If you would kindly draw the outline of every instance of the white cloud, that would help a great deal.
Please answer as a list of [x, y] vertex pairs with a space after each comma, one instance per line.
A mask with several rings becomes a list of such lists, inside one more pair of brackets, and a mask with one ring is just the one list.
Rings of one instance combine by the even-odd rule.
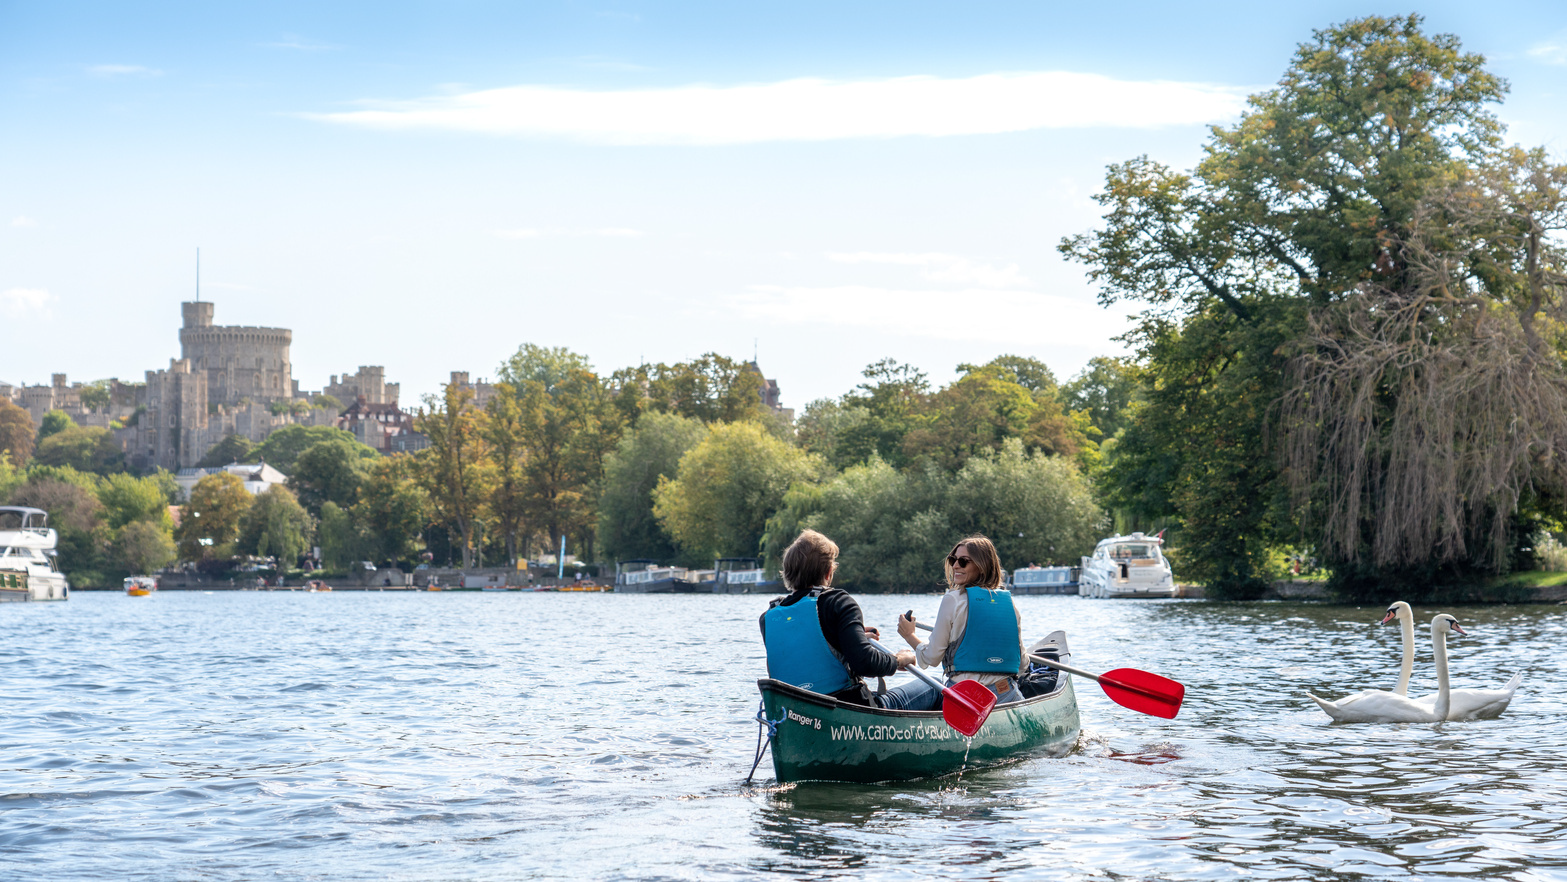
[[36, 220], [25, 216], [17, 216], [10, 221], [10, 226], [15, 227], [33, 227], [37, 226]]
[[272, 42], [267, 42], [259, 45], [268, 48], [274, 48], [301, 51], [319, 51], [336, 50], [343, 47], [337, 45], [312, 41], [295, 34], [284, 34], [281, 40]]
[[647, 234], [643, 231], [630, 228], [607, 227], [594, 229], [552, 229], [522, 228], [503, 230], [495, 230], [493, 234], [498, 238], [517, 240], [551, 237], [595, 237], [618, 238], [639, 238]]
[[417, 100], [370, 103], [363, 110], [302, 115], [320, 121], [389, 130], [436, 129], [617, 144], [737, 144], [761, 142], [990, 134], [1054, 128], [1125, 127], [1141, 128], [1218, 122], [1241, 113], [1247, 89], [1203, 83], [1118, 80], [1094, 74], [1066, 72], [993, 73], [961, 79], [915, 76], [863, 81], [832, 81], [812, 78], [724, 87], [704, 85], [655, 89], [597, 91], [530, 85], [499, 88]]
[[141, 76], [154, 77], [162, 75], [163, 71], [138, 65], [102, 64], [88, 67], [87, 72], [95, 76], [107, 77], [122, 76]]
[[45, 318], [53, 317], [49, 306], [57, 299], [45, 289], [11, 288], [0, 291], [0, 313], [10, 318], [19, 319], [32, 317]]
[[1023, 276], [1017, 265], [996, 266], [975, 262], [957, 255], [941, 253], [896, 253], [857, 252], [853, 253], [828, 253], [828, 259], [834, 262], [849, 264], [885, 264], [921, 267], [921, 276], [932, 282], [992, 288], [1017, 288], [1030, 286], [1030, 280]]
[[[882, 333], [957, 341], [1039, 345], [1052, 342], [1107, 339], [1125, 331], [1126, 321], [1109, 315], [1091, 301], [1025, 291], [1001, 291], [978, 288], [943, 290], [915, 290], [852, 285], [821, 287], [754, 285], [731, 302], [750, 319], [795, 324], [811, 324], [870, 329]], [[965, 320], [953, 321], [959, 312]]]
[[1567, 38], [1556, 38], [1533, 46], [1526, 52], [1529, 57], [1546, 64], [1555, 65], [1567, 65]]

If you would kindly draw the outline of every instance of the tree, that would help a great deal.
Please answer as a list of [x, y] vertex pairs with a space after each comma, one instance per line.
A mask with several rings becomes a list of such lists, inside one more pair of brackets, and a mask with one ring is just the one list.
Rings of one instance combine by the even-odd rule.
[[481, 431], [484, 414], [473, 405], [473, 390], [448, 383], [442, 397], [428, 396], [415, 419], [417, 429], [429, 438], [431, 446], [416, 453], [420, 481], [439, 520], [455, 527], [461, 536], [463, 567], [472, 567], [474, 526], [488, 491], [489, 474]]
[[912, 366], [887, 358], [867, 366], [861, 374], [868, 380], [842, 399], [844, 407], [864, 407], [870, 417], [846, 426], [837, 443], [843, 451], [839, 458], [863, 463], [873, 454], [898, 467], [908, 463], [904, 448], [905, 435], [919, 426], [930, 395], [928, 380], [925, 374]]
[[873, 436], [867, 424], [872, 418], [870, 410], [863, 405], [847, 404], [830, 399], [818, 399], [807, 404], [797, 422], [796, 435], [799, 447], [822, 455], [837, 472], [864, 462], [874, 454], [874, 448], [864, 442]]
[[274, 431], [259, 445], [252, 450], [246, 462], [264, 462], [286, 474], [292, 474], [297, 459], [306, 450], [323, 441], [340, 440], [358, 443], [351, 433], [333, 427], [289, 425]]
[[514, 563], [519, 559], [519, 540], [523, 538], [524, 525], [530, 509], [525, 469], [529, 456], [528, 441], [523, 408], [515, 386], [507, 382], [496, 383], [495, 396], [486, 404], [486, 417], [481, 430], [492, 468], [493, 478], [487, 509], [504, 541], [509, 562]]
[[700, 421], [674, 414], [652, 412], [643, 416], [634, 428], [621, 438], [616, 449], [606, 457], [596, 525], [599, 547], [607, 558], [620, 560], [642, 558], [664, 561], [673, 559], [679, 553], [674, 542], [659, 525], [653, 511], [653, 493], [660, 480], [677, 477], [680, 458], [702, 440], [708, 430]]
[[340, 400], [336, 397], [328, 393], [324, 393], [314, 397], [310, 402], [310, 406], [315, 409], [321, 409], [340, 414], [345, 409]]
[[1032, 391], [1014, 380], [1017, 373], [1005, 366], [988, 365], [984, 367], [963, 366], [969, 372], [928, 399], [902, 441], [904, 456], [909, 462], [926, 457], [948, 471], [959, 469], [970, 457], [982, 451], [996, 451], [1006, 439], [1018, 438], [1029, 448], [1072, 457], [1092, 446], [1086, 435], [1087, 421], [1067, 414], [1058, 399], [1053, 382], [1041, 391]]
[[196, 464], [197, 468], [218, 468], [231, 464], [251, 461], [256, 445], [247, 438], [236, 434], [229, 434], [221, 441], [208, 450]]
[[154, 572], [173, 562], [177, 555], [177, 549], [167, 526], [149, 521], [143, 520], [127, 524], [119, 533], [114, 544], [116, 555], [129, 574], [144, 574]]
[[364, 528], [367, 553], [377, 562], [394, 562], [412, 555], [421, 531], [427, 522], [430, 507], [427, 494], [417, 479], [417, 462], [412, 456], [401, 454], [377, 459], [370, 464], [360, 489], [359, 498], [352, 511], [352, 519]]
[[0, 401], [0, 455], [5, 455], [13, 466], [19, 469], [26, 465], [32, 454], [35, 444], [36, 431], [30, 416], [26, 410], [6, 401]]
[[575, 535], [591, 555], [597, 498], [604, 458], [619, 437], [620, 421], [607, 389], [595, 375], [584, 369], [571, 369], [548, 386], [540, 380], [526, 379], [517, 387], [521, 446], [527, 451], [521, 472], [526, 518], [547, 535], [551, 548], [557, 548], [563, 535]]
[[366, 537], [349, 513], [341, 509], [336, 503], [329, 501], [323, 504], [319, 528], [320, 545], [324, 566], [334, 569], [345, 569], [355, 562], [364, 559], [369, 544]]
[[79, 398], [82, 405], [93, 411], [103, 410], [111, 403], [110, 380], [97, 380], [84, 386], [81, 390]]
[[314, 527], [313, 519], [287, 487], [274, 485], [256, 496], [242, 515], [237, 545], [241, 552], [263, 557], [276, 557], [279, 568], [288, 568], [301, 557], [309, 546], [309, 539]]
[[317, 442], [300, 453], [288, 478], [288, 485], [308, 511], [315, 515], [326, 501], [333, 501], [346, 510], [357, 502], [360, 488], [369, 466], [380, 457], [373, 449], [355, 440], [334, 437], [328, 440]]
[[818, 483], [828, 477], [829, 469], [820, 456], [804, 452], [771, 435], [759, 422], [743, 422], [715, 425], [703, 440], [681, 457], [676, 479], [661, 478], [653, 493], [655, 516], [661, 526], [689, 556], [701, 560], [724, 556], [758, 556], [768, 518], [781, 506], [786, 491], [795, 483]]
[[234, 556], [244, 514], [253, 502], [241, 478], [226, 471], [202, 477], [193, 487], [188, 502], [180, 508], [180, 524], [175, 534], [181, 558], [185, 560], [224, 560]]
[[[1366, 284], [1406, 291], [1414, 278], [1400, 249], [1429, 193], [1478, 164], [1495, 148], [1500, 127], [1488, 108], [1505, 92], [1505, 84], [1484, 70], [1482, 57], [1463, 53], [1456, 37], [1424, 35], [1418, 16], [1358, 19], [1317, 33], [1299, 51], [1277, 87], [1251, 98], [1250, 109], [1234, 127], [1214, 129], [1203, 161], [1188, 175], [1143, 158], [1110, 166], [1099, 202], [1107, 209], [1101, 229], [1062, 240], [1060, 251], [1087, 265], [1106, 305], [1125, 298], [1152, 304], [1133, 333], [1151, 390], [1105, 479], [1115, 496], [1164, 500], [1184, 534], [1181, 545], [1186, 572], [1207, 574], [1212, 588], [1246, 594], [1268, 574], [1261, 568], [1269, 543], [1299, 538], [1299, 525], [1288, 510], [1277, 451], [1265, 442], [1279, 436], [1288, 356], [1307, 335], [1308, 315], [1351, 299]], [[1135, 487], [1124, 481], [1165, 479], [1162, 488]]]
[[770, 414], [761, 397], [764, 380], [758, 368], [752, 363], [737, 361], [715, 353], [707, 353], [696, 360], [672, 364], [661, 363], [624, 369], [612, 375], [610, 384], [619, 391], [615, 404], [625, 422], [634, 424], [642, 412], [649, 410], [676, 414], [709, 423], [759, 419]]
[[1292, 384], [1283, 404], [1292, 491], [1321, 557], [1346, 563], [1362, 587], [1383, 595], [1401, 586], [1382, 576], [1388, 571], [1415, 570], [1471, 563], [1497, 573], [1521, 564], [1516, 547], [1538, 529], [1519, 514], [1521, 509], [1561, 511], [1567, 500], [1567, 477], [1559, 464], [1567, 453], [1567, 250], [1559, 242], [1567, 226], [1567, 165], [1552, 164], [1543, 151], [1503, 150], [1447, 187], [1433, 190], [1389, 252], [1406, 270], [1385, 282], [1366, 283], [1352, 298], [1313, 313], [1307, 338], [1290, 365]]
[[1063, 402], [1069, 411], [1086, 413], [1102, 440], [1114, 439], [1127, 423], [1130, 407], [1139, 387], [1137, 368], [1132, 361], [1122, 358], [1095, 357], [1091, 359], [1086, 367], [1062, 387]]
[[69, 415], [62, 410], [54, 409], [45, 413], [39, 427], [37, 440], [41, 442], [44, 439], [68, 428], [74, 424]]
[[843, 550], [836, 584], [857, 591], [918, 591], [938, 589], [943, 577], [942, 558], [956, 541], [975, 532], [991, 536], [1007, 569], [1038, 562], [1074, 563], [1081, 554], [1089, 553], [1104, 529], [1104, 516], [1093, 500], [1092, 487], [1070, 458], [1026, 451], [1020, 438], [1011, 438], [997, 450], [981, 451], [953, 474], [931, 464], [901, 471], [878, 459], [848, 469], [823, 486], [796, 484], [767, 525], [766, 554], [769, 568], [776, 570], [783, 550], [802, 528], [818, 529], [834, 539]]
[[104, 474], [124, 470], [124, 453], [110, 429], [101, 428], [72, 425], [43, 437], [38, 443], [34, 453], [34, 460], [41, 465], [69, 467], [82, 471]]
[[67, 467], [35, 466], [29, 468], [26, 482], [11, 492], [11, 504], [40, 508], [48, 512], [50, 525], [58, 532], [57, 550], [67, 577], [75, 584], [86, 587], [103, 584], [105, 567], [105, 530], [103, 526], [103, 508], [96, 495], [98, 477]]
[[163, 525], [169, 521], [167, 493], [161, 480], [157, 476], [139, 477], [121, 473], [106, 477], [97, 488], [96, 495], [103, 507], [105, 521], [110, 529], [117, 531], [134, 522], [148, 521]]

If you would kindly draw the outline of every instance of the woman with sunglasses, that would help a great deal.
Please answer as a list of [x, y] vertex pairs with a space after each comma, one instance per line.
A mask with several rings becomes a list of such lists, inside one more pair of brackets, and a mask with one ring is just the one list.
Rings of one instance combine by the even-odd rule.
[[[1022, 700], [1017, 679], [1026, 667], [1021, 635], [1021, 617], [1008, 591], [1001, 587], [1001, 565], [994, 544], [985, 536], [973, 536], [958, 543], [946, 558], [946, 582], [950, 589], [943, 595], [928, 641], [920, 642], [913, 619], [900, 615], [897, 629], [912, 648], [920, 667], [942, 666], [949, 685], [960, 680], [976, 680], [997, 694], [997, 704]], [[884, 697], [884, 706], [926, 711], [939, 706], [940, 692], [919, 681], [892, 689]]]

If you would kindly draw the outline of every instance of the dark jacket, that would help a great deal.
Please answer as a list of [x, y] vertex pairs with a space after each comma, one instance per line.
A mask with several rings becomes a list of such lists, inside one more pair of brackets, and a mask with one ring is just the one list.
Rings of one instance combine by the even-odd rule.
[[[827, 643], [856, 678], [856, 685], [830, 696], [842, 702], [872, 706], [871, 690], [859, 677], [889, 677], [898, 671], [896, 656], [875, 644], [865, 632], [861, 609], [852, 597], [840, 589], [826, 588], [817, 597], [818, 620]], [[769, 605], [769, 609], [792, 605], [807, 595], [811, 589], [805, 589], [774, 600]], [[759, 622], [765, 640], [766, 624], [764, 615]]]

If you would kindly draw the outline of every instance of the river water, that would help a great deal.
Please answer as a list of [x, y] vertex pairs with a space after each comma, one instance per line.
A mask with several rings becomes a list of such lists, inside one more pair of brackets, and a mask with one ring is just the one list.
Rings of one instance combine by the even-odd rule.
[[[1567, 880], [1567, 605], [1448, 608], [1473, 636], [1450, 641], [1454, 687], [1498, 686], [1515, 670], [1525, 675], [1514, 705], [1497, 721], [1419, 725], [1334, 725], [1305, 697], [1391, 687], [1399, 658], [1396, 626], [1376, 627], [1382, 609], [1283, 603], [1231, 604], [1018, 598], [1031, 637], [1065, 628], [1079, 667], [1152, 669], [1189, 686], [1181, 717], [1169, 722], [1121, 709], [1090, 683], [1078, 683], [1084, 733], [1074, 753], [926, 783], [773, 787], [767, 759], [758, 786], [743, 787], [755, 745], [761, 597], [457, 593], [168, 592], [145, 599], [79, 591], [69, 602], [0, 605], [0, 879], [751, 879], [767, 872], [809, 878], [996, 879], [1449, 879]], [[862, 598], [868, 621], [890, 636], [899, 610], [934, 618], [936, 596]], [[1435, 691], [1424, 626], [1411, 695]], [[1416, 607], [1422, 623], [1438, 610]]]

